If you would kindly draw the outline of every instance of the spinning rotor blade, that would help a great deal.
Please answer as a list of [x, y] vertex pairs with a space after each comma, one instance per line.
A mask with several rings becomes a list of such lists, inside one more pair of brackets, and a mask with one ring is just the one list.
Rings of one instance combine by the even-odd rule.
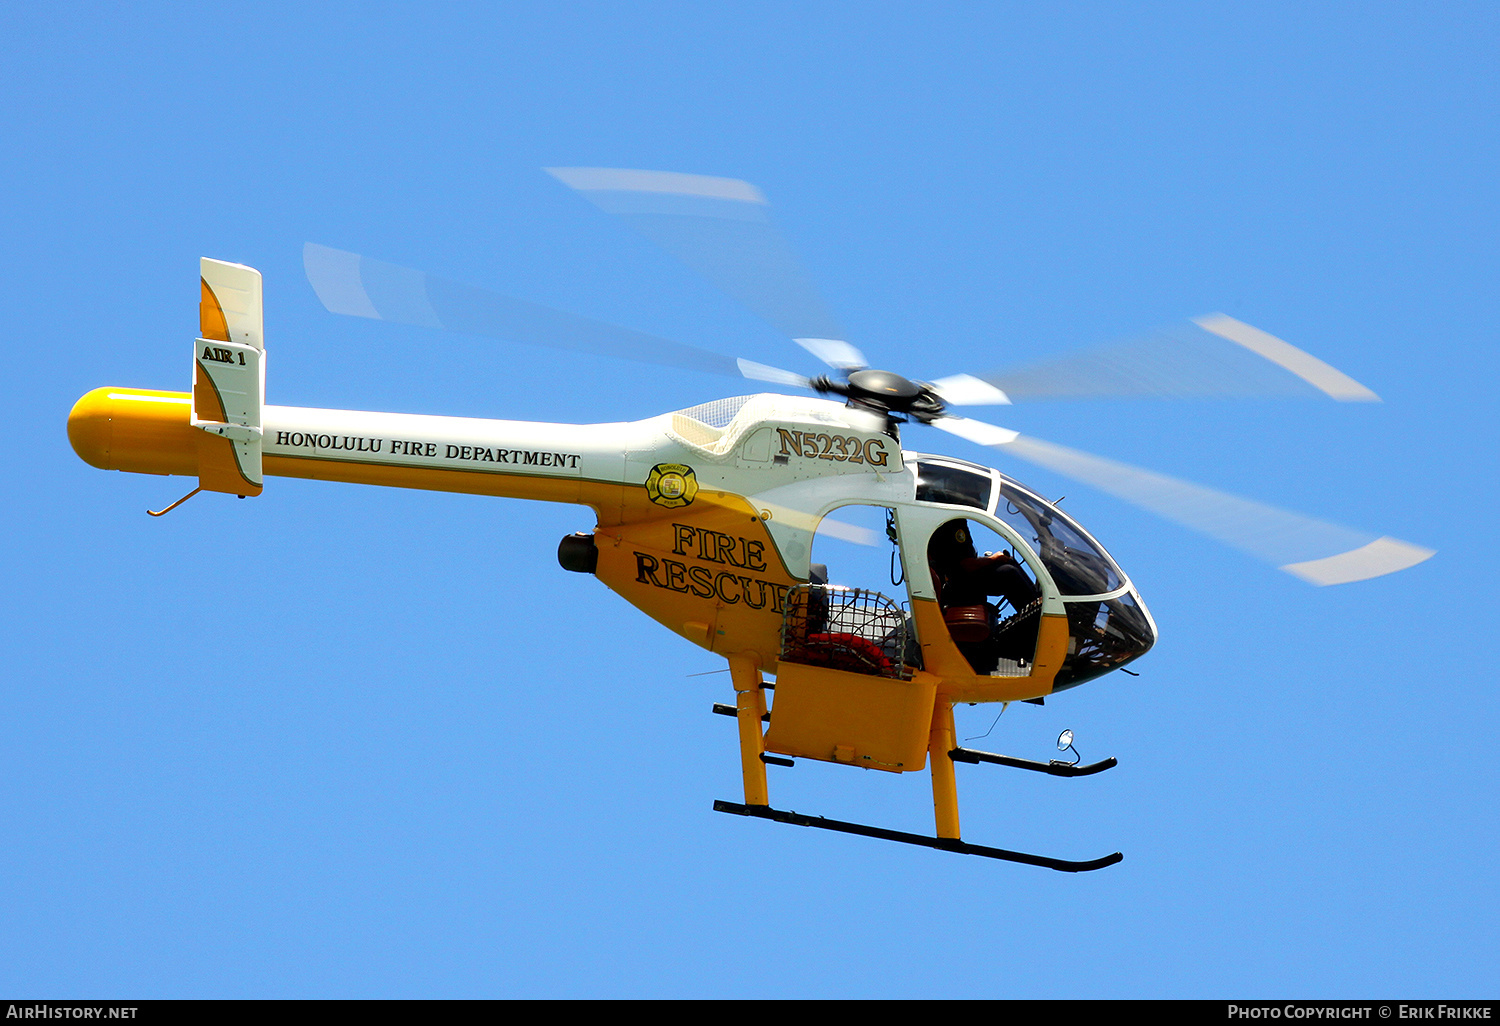
[[933, 420], [933, 427], [1002, 451], [1084, 483], [1278, 566], [1282, 570], [1318, 586], [1351, 582], [1381, 576], [1413, 566], [1436, 554], [1431, 550], [1400, 541], [1346, 528], [1033, 438], [978, 421], [951, 417]]
[[308, 242], [303, 248], [306, 276], [323, 304], [330, 312], [613, 357], [807, 388], [811, 382], [801, 375], [606, 323], [436, 277], [411, 269]]
[[766, 199], [755, 186], [741, 180], [668, 172], [597, 168], [547, 168], [547, 172], [604, 211], [616, 215], [832, 367], [846, 373], [869, 366], [862, 352], [847, 342], [779, 230], [770, 219]]
[[870, 529], [828, 517], [825, 517], [811, 525], [817, 532], [823, 535], [849, 543], [870, 547], [880, 547], [887, 541], [881, 533]]
[[[1215, 314], [1132, 341], [1101, 347], [1011, 370], [994, 371], [978, 375], [958, 375], [936, 383], [939, 392], [952, 405], [1040, 400], [1109, 397], [1307, 397], [1322, 394], [1345, 402], [1379, 402], [1379, 397], [1369, 389], [1324, 362], [1267, 333], [1222, 314]], [[954, 389], [957, 398], [950, 399], [943, 386]]]

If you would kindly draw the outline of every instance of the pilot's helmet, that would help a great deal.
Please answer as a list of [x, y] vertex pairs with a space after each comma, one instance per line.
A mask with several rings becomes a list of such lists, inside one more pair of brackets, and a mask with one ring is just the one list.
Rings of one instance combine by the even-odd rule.
[[929, 544], [929, 561], [935, 564], [944, 565], [960, 559], [971, 558], [976, 554], [968, 521], [959, 519], [944, 524], [935, 531]]

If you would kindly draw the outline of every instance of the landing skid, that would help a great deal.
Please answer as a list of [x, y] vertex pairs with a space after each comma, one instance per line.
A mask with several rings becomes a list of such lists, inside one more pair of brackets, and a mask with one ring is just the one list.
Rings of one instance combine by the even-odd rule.
[[778, 810], [766, 805], [749, 805], [717, 800], [713, 803], [715, 811], [770, 820], [793, 825], [812, 827], [894, 841], [942, 850], [1043, 867], [1064, 872], [1085, 872], [1101, 869], [1122, 861], [1123, 855], [1117, 852], [1101, 858], [1087, 861], [1072, 861], [972, 844], [956, 839], [936, 837], [805, 815], [792, 811]]
[[[940, 850], [1076, 873], [1098, 870], [1124, 860], [1119, 851], [1095, 860], [1073, 861], [967, 843], [961, 840], [954, 762], [997, 764], [1063, 776], [1084, 776], [1116, 766], [1114, 758], [1082, 767], [1057, 761], [1044, 763], [960, 748], [956, 741], [951, 701], [939, 695], [934, 699], [926, 750], [932, 781], [935, 837], [807, 815], [771, 807], [767, 785], [766, 764], [793, 765], [791, 760], [767, 753], [763, 724], [769, 720], [765, 699], [766, 685], [758, 663], [750, 656], [737, 654], [727, 657], [736, 695], [735, 707], [715, 703], [713, 712], [736, 718], [739, 729], [741, 765], [745, 796], [744, 804], [715, 800], [715, 811], [903, 843]], [[828, 743], [835, 750], [822, 755], [807, 750], [807, 744], [782, 751], [825, 760], [838, 753], [833, 742]]]
[[1117, 765], [1118, 761], [1112, 757], [1092, 764], [1078, 765], [1055, 760], [1044, 763], [959, 747], [951, 750], [948, 754], [953, 761], [971, 764], [986, 763], [1041, 772], [1056, 776], [1073, 777], [1090, 775], [1104, 771]]

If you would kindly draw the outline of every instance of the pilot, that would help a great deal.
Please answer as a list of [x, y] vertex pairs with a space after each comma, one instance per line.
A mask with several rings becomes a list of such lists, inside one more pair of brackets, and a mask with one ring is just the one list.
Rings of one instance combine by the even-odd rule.
[[1015, 613], [1024, 610], [1039, 596], [1038, 588], [1012, 554], [1006, 551], [977, 555], [967, 520], [948, 521], [934, 533], [929, 544], [929, 563], [938, 600], [953, 639], [977, 672], [986, 673], [995, 668], [999, 658], [1030, 659], [1034, 645], [1034, 632], [1023, 632], [1027, 637], [997, 637], [998, 608], [986, 600], [991, 596], [1002, 597]]

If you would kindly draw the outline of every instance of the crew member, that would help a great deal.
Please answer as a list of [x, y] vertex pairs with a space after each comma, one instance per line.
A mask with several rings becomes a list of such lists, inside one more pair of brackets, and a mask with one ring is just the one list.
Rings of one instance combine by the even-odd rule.
[[986, 599], [991, 596], [1002, 597], [1016, 614], [1028, 608], [1039, 596], [1038, 588], [1012, 554], [1006, 551], [977, 555], [968, 521], [960, 519], [946, 523], [932, 535], [928, 554], [935, 590], [951, 635], [977, 674], [993, 671], [1000, 657], [1024, 661], [1033, 655], [1036, 629], [998, 632], [998, 608]]

